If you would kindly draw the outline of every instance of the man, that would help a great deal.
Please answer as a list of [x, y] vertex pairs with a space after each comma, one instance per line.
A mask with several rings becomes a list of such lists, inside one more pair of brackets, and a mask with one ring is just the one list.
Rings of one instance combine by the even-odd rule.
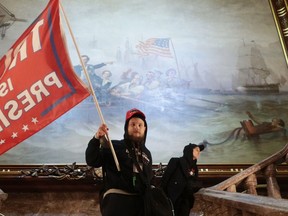
[[[95, 70], [103, 67], [109, 64], [113, 64], [113, 62], [107, 62], [94, 65], [87, 63], [91, 60], [90, 59], [88, 55], [81, 55], [81, 58], [85, 68], [88, 73], [94, 89], [94, 85], [96, 85], [100, 82], [101, 78], [96, 74]], [[86, 83], [88, 83], [88, 81], [87, 80], [81, 64], [74, 66], [74, 69], [77, 75]]]
[[[241, 122], [240, 122], [245, 133], [248, 139], [259, 139], [261, 134], [270, 133], [281, 132], [285, 138], [286, 136], [285, 122], [282, 119], [278, 118], [274, 118], [270, 121], [272, 122], [263, 122], [259, 120], [248, 111], [246, 111], [247, 116], [248, 115], [251, 120], [245, 120]], [[255, 126], [253, 123], [253, 122], [257, 124]]]
[[202, 144], [198, 145], [189, 143], [191, 144], [185, 146], [183, 150], [183, 156], [179, 158], [171, 158], [167, 166], [162, 178], [161, 182], [161, 186], [166, 194], [171, 200], [173, 204], [175, 212], [175, 216], [189, 216], [189, 215], [194, 203], [194, 194], [201, 188], [202, 184], [198, 180], [198, 171], [197, 160], [200, 156], [200, 152], [206, 147]]
[[104, 187], [103, 193], [101, 193], [100, 204], [101, 212], [103, 216], [125, 215], [126, 216], [141, 216], [145, 215], [145, 209], [144, 196], [147, 185], [140, 177], [140, 171], [150, 184], [152, 177], [152, 159], [150, 151], [146, 147], [145, 145], [147, 133], [147, 127], [146, 118], [143, 112], [135, 108], [130, 110], [126, 114], [126, 119], [124, 127], [124, 139], [120, 140], [111, 140], [119, 163], [120, 171], [118, 171], [111, 151], [108, 146], [106, 137], [108, 136], [108, 130], [107, 125], [101, 124], [95, 135], [90, 141], [86, 150], [86, 159], [87, 165], [94, 167], [102, 167], [103, 171]]
[[[88, 55], [83, 55], [81, 56], [84, 66], [86, 69], [89, 75], [94, 73], [94, 66], [88, 63], [90, 59]], [[81, 64], [74, 66], [74, 69], [76, 73], [80, 78], [86, 82], [87, 82], [83, 69]]]

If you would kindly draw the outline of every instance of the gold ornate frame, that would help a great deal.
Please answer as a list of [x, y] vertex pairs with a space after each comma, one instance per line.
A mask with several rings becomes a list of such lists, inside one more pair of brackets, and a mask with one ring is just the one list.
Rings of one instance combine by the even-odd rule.
[[276, 26], [279, 37], [283, 51], [286, 62], [288, 65], [288, 59], [287, 55], [288, 51], [287, 49], [288, 45], [288, 4], [287, 0], [269, 0], [269, 2], [272, 13]]

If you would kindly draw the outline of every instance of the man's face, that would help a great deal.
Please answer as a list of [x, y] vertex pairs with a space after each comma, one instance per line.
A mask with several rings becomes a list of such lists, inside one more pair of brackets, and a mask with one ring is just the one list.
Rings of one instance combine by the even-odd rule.
[[193, 150], [193, 159], [198, 159], [200, 155], [200, 151], [201, 152], [199, 147], [195, 147]]
[[136, 117], [129, 119], [128, 128], [128, 134], [130, 138], [134, 141], [140, 141], [144, 139], [146, 129], [145, 124], [145, 122], [140, 118]]
[[82, 56], [82, 60], [85, 65], [87, 64], [89, 60], [86, 56]]

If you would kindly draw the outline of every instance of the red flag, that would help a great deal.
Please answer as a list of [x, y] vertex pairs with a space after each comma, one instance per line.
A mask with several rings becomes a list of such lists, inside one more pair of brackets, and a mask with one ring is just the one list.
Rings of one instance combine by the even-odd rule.
[[170, 39], [168, 38], [149, 38], [151, 39], [147, 39], [145, 42], [139, 41], [139, 43], [136, 47], [138, 50], [138, 54], [143, 56], [151, 54], [158, 55], [164, 57], [172, 57], [172, 55], [170, 51], [170, 47], [169, 45]]
[[7, 53], [0, 61], [0, 155], [34, 134], [52, 122], [73, 107], [89, 96], [89, 91], [82, 83], [74, 72], [62, 35], [60, 23], [59, 4], [59, 0], [51, 0], [40, 15], [19, 38]]

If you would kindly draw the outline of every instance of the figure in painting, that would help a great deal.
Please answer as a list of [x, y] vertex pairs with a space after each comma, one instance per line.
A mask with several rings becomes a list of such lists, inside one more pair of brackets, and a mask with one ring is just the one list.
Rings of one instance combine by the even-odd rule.
[[286, 141], [286, 132], [285, 123], [283, 119], [279, 118], [273, 118], [270, 122], [262, 121], [255, 117], [251, 112], [247, 111], [246, 112], [246, 113], [250, 119], [246, 120], [240, 121], [241, 127], [236, 128], [231, 131], [226, 139], [220, 142], [216, 142], [212, 143], [207, 141], [208, 140], [204, 140], [203, 143], [210, 145], [216, 145], [223, 144], [229, 141], [234, 140], [234, 141], [241, 137], [242, 141], [245, 140], [259, 141], [261, 137], [261, 135], [268, 134], [272, 134], [278, 136], [282, 136]]
[[[94, 70], [94, 66], [92, 64], [88, 63], [90, 60], [89, 56], [87, 55], [83, 55], [81, 56], [82, 60], [82, 61], [88, 73], [89, 74], [93, 74]], [[83, 81], [87, 82], [83, 69], [81, 64], [74, 66], [74, 69], [76, 73]]]
[[136, 98], [140, 97], [140, 96], [144, 90], [144, 86], [142, 84], [142, 76], [138, 73], [134, 73], [132, 78], [131, 81], [126, 82], [115, 86], [111, 89], [110, 93], [115, 96], [120, 97]]
[[243, 129], [247, 138], [250, 139], [259, 139], [261, 134], [272, 133], [278, 132], [282, 133], [285, 138], [286, 136], [285, 122], [282, 119], [278, 118], [274, 118], [270, 121], [272, 122], [263, 122], [259, 120], [248, 111], [246, 112], [250, 119], [249, 120], [245, 120], [240, 122]]
[[[96, 86], [100, 81], [101, 83], [101, 77], [96, 74], [96, 69], [102, 68], [103, 67], [109, 64], [113, 64], [113, 62], [107, 62], [94, 65], [87, 62], [91, 61], [90, 60], [90, 57], [87, 55], [82, 55], [81, 58], [83, 62], [85, 68], [88, 73], [89, 76], [93, 87], [95, 91]], [[77, 75], [86, 83], [88, 83], [83, 68], [81, 64], [74, 66], [74, 69]]]
[[108, 106], [111, 104], [110, 95], [110, 88], [112, 84], [112, 83], [111, 79], [110, 79], [112, 75], [111, 71], [107, 70], [104, 70], [102, 73], [102, 77], [98, 79], [94, 86], [96, 93], [97, 98], [100, 105], [104, 105]]

